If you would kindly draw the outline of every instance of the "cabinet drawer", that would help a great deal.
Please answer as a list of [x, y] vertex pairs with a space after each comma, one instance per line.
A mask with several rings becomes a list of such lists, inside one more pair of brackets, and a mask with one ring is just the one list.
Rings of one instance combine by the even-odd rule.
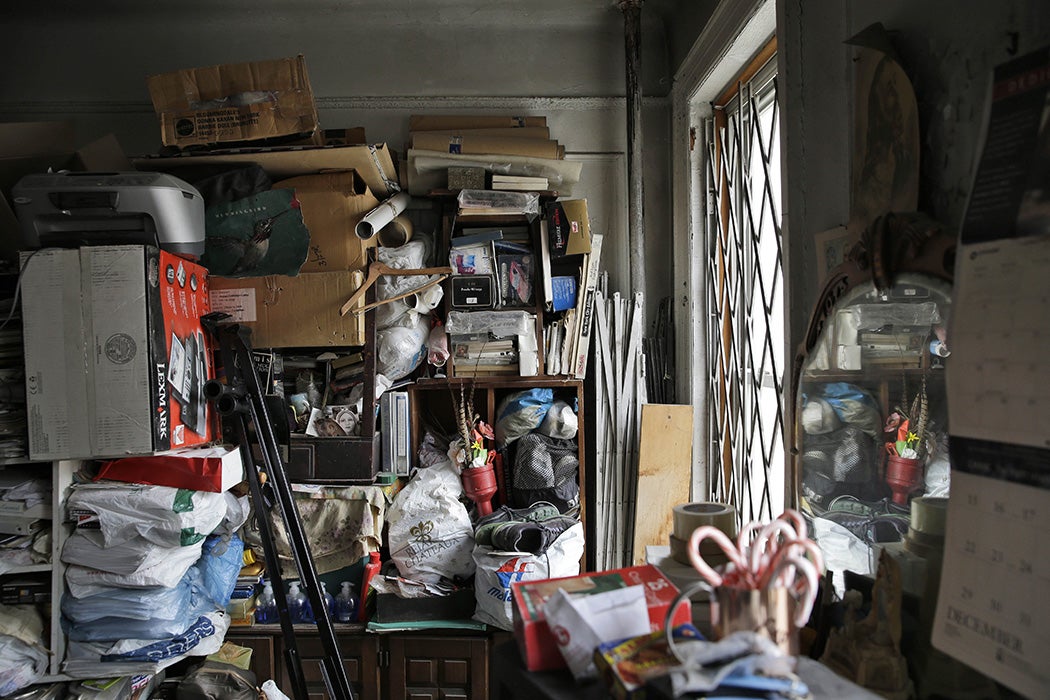
[[387, 696], [389, 700], [463, 699], [484, 700], [488, 698], [488, 647], [486, 638], [469, 638], [392, 636], [388, 639], [389, 657]]
[[[363, 700], [379, 700], [378, 641], [374, 636], [340, 637], [338, 643], [345, 670], [356, 698]], [[321, 662], [325, 655], [323, 645], [317, 633], [306, 634], [299, 633], [296, 638], [297, 646], [310, 700], [321, 700], [328, 697], [323, 680]], [[281, 690], [292, 697], [292, 691], [286, 658], [282, 658]]]

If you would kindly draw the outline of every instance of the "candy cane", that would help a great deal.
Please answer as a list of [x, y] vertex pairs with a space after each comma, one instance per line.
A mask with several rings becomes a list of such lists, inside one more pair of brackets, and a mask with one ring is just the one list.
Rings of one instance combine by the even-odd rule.
[[[778, 557], [779, 561], [776, 568], [772, 570], [772, 578], [776, 578], [781, 569], [790, 568], [796, 572], [800, 572], [804, 577], [805, 586], [804, 598], [799, 601], [795, 617], [795, 625], [800, 628], [808, 622], [818, 591], [818, 576], [815, 566], [808, 559], [791, 554], [782, 557]], [[793, 586], [788, 590], [795, 590]]]
[[768, 578], [766, 569], [770, 565], [780, 546], [776, 538], [778, 534], [783, 534], [786, 540], [794, 540], [798, 537], [796, 531], [791, 524], [783, 520], [775, 520], [762, 528], [750, 549], [750, 566], [753, 576], [760, 582], [764, 579]]
[[714, 540], [722, 548], [730, 562], [734, 564], [739, 572], [750, 579], [748, 567], [743, 557], [726, 534], [712, 525], [704, 525], [695, 529], [690, 537], [688, 554], [690, 561], [699, 574], [715, 588], [723, 584], [723, 577], [708, 565], [700, 555], [699, 548], [702, 541], [709, 538]]
[[807, 539], [807, 525], [804, 516], [796, 510], [792, 509], [787, 509], [778, 517], [781, 519], [790, 520], [794, 524], [797, 534], [798, 539]]
[[[820, 548], [811, 539], [794, 539], [783, 542], [758, 581], [758, 587], [764, 587], [775, 581], [782, 568], [781, 563], [787, 557], [804, 558], [807, 551], [812, 557], [811, 564], [819, 576], [824, 570], [824, 560]], [[794, 571], [789, 568], [785, 571], [789, 584], [795, 579]], [[805, 552], [798, 552], [795, 548], [801, 548]]]

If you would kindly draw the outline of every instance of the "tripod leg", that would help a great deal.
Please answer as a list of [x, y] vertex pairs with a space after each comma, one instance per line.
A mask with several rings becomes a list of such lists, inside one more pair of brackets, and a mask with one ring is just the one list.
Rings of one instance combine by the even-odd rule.
[[[335, 700], [352, 700], [353, 694], [340, 653], [332, 624], [321, 593], [320, 583], [311, 555], [309, 545], [280, 455], [278, 445], [263, 397], [263, 392], [251, 354], [247, 328], [233, 325], [219, 328], [224, 365], [228, 375], [236, 375], [235, 385], [242, 388], [247, 410], [254, 426], [264, 465], [272, 483], [295, 563], [315, 614], [315, 619], [325, 653], [322, 665], [322, 673], [330, 695]], [[241, 443], [247, 445], [247, 426], [242, 426]], [[291, 660], [301, 675], [301, 663], [297, 656]], [[258, 508], [262, 502], [260, 489]]]

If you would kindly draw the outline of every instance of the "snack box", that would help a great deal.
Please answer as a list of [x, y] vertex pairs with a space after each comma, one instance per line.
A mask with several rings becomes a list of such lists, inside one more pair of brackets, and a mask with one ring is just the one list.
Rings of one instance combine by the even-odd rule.
[[[651, 631], [663, 629], [667, 611], [679, 592], [676, 586], [652, 564], [606, 571], [585, 573], [579, 576], [523, 582], [512, 584], [514, 634], [526, 668], [530, 671], [548, 670], [565, 667], [565, 662], [560, 653], [554, 635], [547, 622], [544, 611], [547, 599], [558, 589], [581, 595], [600, 592], [633, 585], [644, 585]], [[684, 599], [675, 611], [672, 620], [673, 626], [691, 623], [691, 606], [688, 599]]]

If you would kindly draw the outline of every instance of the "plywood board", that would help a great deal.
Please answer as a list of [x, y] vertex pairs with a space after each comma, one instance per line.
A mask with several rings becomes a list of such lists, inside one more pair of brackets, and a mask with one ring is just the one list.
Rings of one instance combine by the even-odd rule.
[[673, 506], [690, 501], [692, 450], [692, 405], [644, 404], [642, 408], [638, 469], [638, 479], [634, 514], [635, 522], [632, 560], [635, 565], [644, 564], [646, 545], [666, 545], [673, 530]]

